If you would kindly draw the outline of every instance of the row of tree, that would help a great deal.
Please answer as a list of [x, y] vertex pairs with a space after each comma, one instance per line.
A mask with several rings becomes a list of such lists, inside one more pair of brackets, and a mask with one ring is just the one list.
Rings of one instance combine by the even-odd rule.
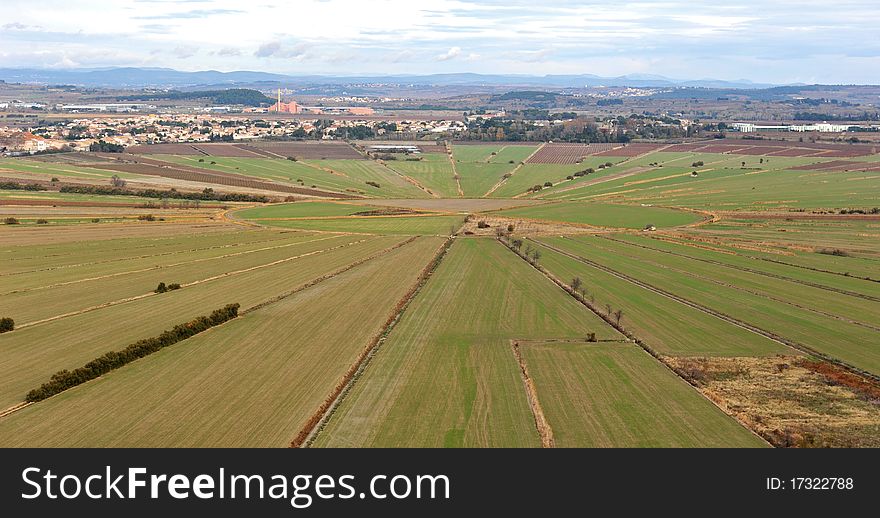
[[35, 183], [31, 183], [27, 184], [9, 181], [5, 181], [0, 183], [0, 189], [7, 190], [13, 190], [36, 191], [44, 191], [48, 189], [39, 184]]
[[234, 303], [214, 311], [208, 316], [202, 316], [163, 332], [159, 336], [138, 341], [119, 351], [111, 351], [73, 371], [63, 370], [52, 375], [50, 381], [29, 392], [26, 397], [27, 402], [38, 402], [77, 385], [84, 383], [141, 358], [237, 317], [240, 304]]
[[98, 195], [134, 196], [163, 199], [177, 199], [230, 202], [234, 201], [255, 202], [265, 203], [271, 201], [267, 196], [238, 193], [217, 193], [211, 188], [207, 188], [200, 192], [182, 192], [175, 189], [163, 190], [149, 189], [137, 190], [114, 187], [110, 187], [86, 185], [69, 185], [61, 187], [60, 192], [70, 193]]

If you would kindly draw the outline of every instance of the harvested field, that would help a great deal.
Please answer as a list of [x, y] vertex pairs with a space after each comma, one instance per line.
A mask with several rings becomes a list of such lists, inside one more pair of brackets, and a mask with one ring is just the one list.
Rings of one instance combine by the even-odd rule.
[[131, 162], [108, 164], [101, 164], [98, 168], [104, 170], [125, 172], [142, 175], [158, 176], [180, 180], [255, 189], [322, 197], [353, 198], [351, 194], [327, 192], [313, 189], [258, 180], [244, 175], [215, 171], [193, 167], [179, 166], [153, 160], [149, 162], [137, 157]]
[[265, 157], [267, 152], [272, 156], [284, 158], [289, 156], [305, 159], [348, 159], [361, 160], [365, 158], [350, 146], [344, 142], [292, 141], [253, 141], [245, 144], [217, 143], [163, 144], [132, 146], [128, 148], [127, 152], [137, 154], [192, 155], [227, 157]]
[[186, 321], [213, 309], [218, 301], [233, 296], [244, 312], [324, 275], [401, 242], [403, 238], [364, 238], [340, 240], [354, 244], [309, 255], [235, 275], [228, 275], [163, 294], [154, 295], [77, 314], [3, 334], [0, 338], [4, 353], [0, 360], [0, 370], [3, 382], [0, 386], [0, 405], [21, 401], [25, 393], [60, 369], [76, 367], [109, 350], [116, 350], [141, 338], [157, 335], [176, 321]]
[[634, 344], [626, 343], [520, 343], [520, 349], [536, 388], [537, 396], [551, 429], [556, 447], [759, 447], [767, 445], [747, 429], [726, 415], [659, 362]]
[[[440, 244], [438, 240], [425, 238], [404, 246], [310, 288], [246, 314], [222, 326], [169, 348], [0, 420], [0, 442], [5, 446], [201, 446], [280, 447], [288, 444], [373, 337]], [[350, 317], [328, 327], [323, 317], [330, 311], [342, 312]], [[132, 397], [140, 403], [132, 406]]]

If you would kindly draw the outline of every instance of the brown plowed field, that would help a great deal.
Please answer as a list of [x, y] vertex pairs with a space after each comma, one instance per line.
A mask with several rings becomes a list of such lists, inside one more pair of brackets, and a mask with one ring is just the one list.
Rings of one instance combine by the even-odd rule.
[[543, 164], [574, 164], [584, 157], [592, 155], [600, 155], [605, 151], [611, 150], [615, 146], [620, 146], [617, 144], [588, 144], [566, 143], [548, 143], [528, 159], [526, 163]]
[[183, 143], [142, 145], [132, 146], [127, 149], [128, 153], [144, 154], [201, 155], [240, 158], [247, 158], [270, 157], [274, 155], [289, 156], [305, 159], [363, 159], [363, 157], [347, 143], [338, 141], [329, 142], [315, 141], [257, 141], [244, 144], [222, 143]]
[[348, 194], [330, 192], [264, 181], [246, 176], [185, 166], [172, 165], [168, 163], [138, 156], [133, 158], [129, 156], [121, 157], [132, 161], [120, 161], [113, 163], [90, 166], [99, 169], [162, 177], [195, 182], [208, 183], [245, 188], [306, 195], [310, 196], [340, 198], [356, 198]]
[[632, 157], [651, 152], [656, 150], [663, 146], [661, 144], [639, 143], [632, 143], [623, 147], [619, 147], [595, 154], [598, 156], [607, 156], [628, 157]]

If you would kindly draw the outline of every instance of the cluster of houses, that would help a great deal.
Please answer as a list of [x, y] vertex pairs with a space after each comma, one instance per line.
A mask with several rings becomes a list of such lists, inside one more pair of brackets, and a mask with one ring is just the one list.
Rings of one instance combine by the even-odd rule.
[[152, 114], [116, 118], [98, 117], [49, 122], [26, 129], [0, 127], [0, 152], [7, 155], [40, 153], [69, 150], [86, 150], [91, 144], [99, 141], [126, 146], [142, 144], [185, 142], [244, 141], [265, 138], [289, 138], [306, 137], [330, 140], [336, 138], [341, 129], [362, 126], [370, 127], [376, 136], [390, 137], [396, 133], [407, 135], [453, 133], [465, 130], [466, 126], [462, 121], [414, 120], [401, 120], [393, 123], [371, 120], [282, 119], [278, 120], [249, 117], [225, 117], [209, 114], [162, 115]]

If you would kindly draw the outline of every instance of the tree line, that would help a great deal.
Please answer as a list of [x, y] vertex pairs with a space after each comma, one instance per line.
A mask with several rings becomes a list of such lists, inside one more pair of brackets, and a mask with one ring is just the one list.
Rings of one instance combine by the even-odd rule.
[[217, 193], [212, 188], [207, 188], [200, 192], [180, 192], [175, 189], [163, 190], [149, 189], [137, 190], [114, 187], [83, 185], [68, 185], [60, 187], [60, 192], [65, 193], [87, 194], [92, 195], [137, 196], [141, 197], [165, 199], [179, 199], [228, 202], [237, 201], [266, 203], [270, 201], [269, 197], [262, 195], [255, 195], [240, 193]]
[[48, 382], [29, 392], [26, 397], [26, 402], [38, 402], [63, 391], [86, 382], [148, 355], [237, 317], [240, 304], [234, 303], [214, 311], [208, 316], [202, 316], [186, 323], [177, 325], [155, 337], [141, 340], [130, 345], [120, 351], [111, 351], [72, 371], [64, 370], [54, 373]]

